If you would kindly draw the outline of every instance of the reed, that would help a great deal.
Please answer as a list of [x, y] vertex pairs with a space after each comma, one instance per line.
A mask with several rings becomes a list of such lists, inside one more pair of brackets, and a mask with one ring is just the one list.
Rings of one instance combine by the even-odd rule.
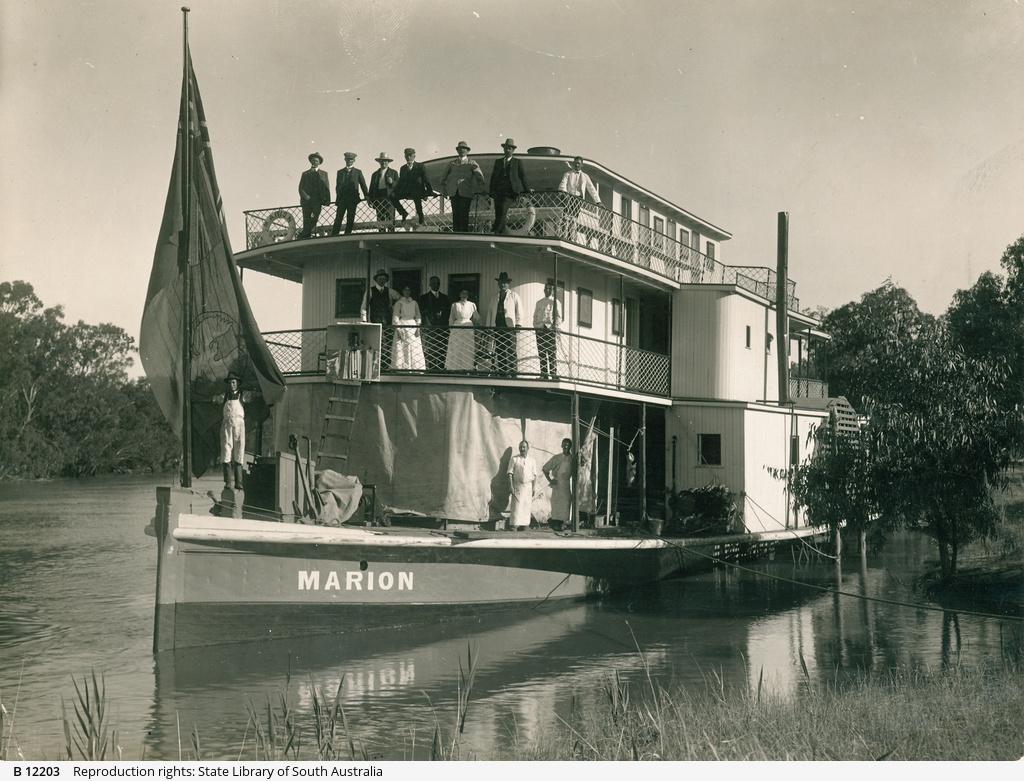
[[501, 758], [549, 760], [872, 760], [885, 759], [948, 760], [1017, 759], [1021, 756], [1020, 726], [1024, 721], [1024, 681], [1011, 667], [995, 666], [981, 670], [956, 667], [941, 672], [893, 671], [880, 675], [860, 675], [842, 685], [803, 683], [797, 693], [785, 696], [766, 691], [762, 670], [756, 686], [731, 688], [709, 673], [702, 689], [665, 691], [635, 697], [617, 674], [612, 675], [601, 697], [588, 712], [577, 711], [572, 723], [559, 717], [559, 726], [528, 745], [516, 745]]
[[72, 702], [70, 717], [66, 702], [61, 697], [63, 729], [65, 738], [64, 758], [68, 760], [78, 759], [99, 761], [122, 758], [122, 749], [117, 743], [117, 731], [110, 728], [104, 675], [97, 678], [95, 671], [88, 677], [83, 676], [81, 687], [77, 680], [72, 678], [75, 696]]
[[[510, 748], [479, 759], [594, 760], [1007, 760], [1021, 758], [1020, 727], [1024, 722], [1024, 681], [1019, 656], [1009, 656], [1001, 662], [971, 669], [957, 664], [940, 670], [894, 669], [881, 673], [836, 675], [825, 680], [812, 674], [801, 659], [802, 680], [780, 693], [762, 670], [749, 671], [743, 685], [729, 685], [719, 673], [705, 672], [703, 687], [657, 686], [644, 665], [635, 684], [613, 669], [602, 686], [572, 697], [566, 710], [558, 707], [547, 714], [553, 726], [531, 741], [515, 730], [509, 736]], [[344, 676], [332, 696], [311, 682], [311, 709], [299, 712], [292, 706], [290, 672], [281, 691], [266, 698], [265, 707], [248, 702], [246, 721], [239, 720], [240, 746], [236, 756], [212, 756], [202, 747], [197, 725], [186, 737], [179, 732], [179, 759], [331, 760], [363, 761], [408, 758], [407, 750], [372, 754], [353, 732], [343, 705]], [[65, 743], [60, 755], [69, 759], [120, 759], [122, 753], [109, 718], [109, 702], [104, 680], [94, 674], [74, 683], [74, 700], [62, 708]], [[461, 659], [452, 709], [430, 706], [433, 717], [430, 760], [474, 759], [464, 746], [470, 709], [475, 701], [478, 656], [468, 647], [465, 663]], [[0, 747], [10, 747], [13, 730], [6, 707], [0, 707], [0, 736], [6, 727], [8, 739]], [[415, 731], [411, 731], [412, 757], [416, 758]], [[316, 740], [311, 744], [301, 738], [310, 731]], [[182, 737], [191, 745], [181, 749]]]

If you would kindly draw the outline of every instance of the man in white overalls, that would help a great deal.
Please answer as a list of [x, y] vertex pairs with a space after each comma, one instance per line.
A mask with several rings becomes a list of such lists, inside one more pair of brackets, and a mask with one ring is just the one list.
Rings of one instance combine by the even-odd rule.
[[242, 404], [241, 378], [232, 371], [226, 378], [227, 389], [224, 395], [222, 423], [220, 433], [221, 457], [225, 487], [232, 488], [232, 471], [235, 490], [242, 490], [242, 465], [245, 449], [245, 433], [244, 410]]

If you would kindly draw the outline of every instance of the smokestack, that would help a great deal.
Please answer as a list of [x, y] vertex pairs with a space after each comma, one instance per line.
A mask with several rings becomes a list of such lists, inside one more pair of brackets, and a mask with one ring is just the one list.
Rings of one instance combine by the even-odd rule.
[[776, 330], [778, 376], [778, 397], [780, 406], [790, 403], [789, 391], [788, 350], [789, 346], [788, 329], [788, 250], [789, 217], [788, 212], [779, 212], [777, 227]]

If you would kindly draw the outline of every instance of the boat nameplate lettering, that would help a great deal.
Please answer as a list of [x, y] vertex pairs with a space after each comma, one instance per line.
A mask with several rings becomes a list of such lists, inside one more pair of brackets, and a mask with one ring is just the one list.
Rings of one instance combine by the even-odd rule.
[[386, 570], [379, 572], [371, 570], [362, 571], [352, 570], [340, 573], [334, 570], [327, 571], [325, 576], [321, 570], [298, 570], [297, 583], [297, 591], [372, 591], [376, 590], [385, 591], [395, 590], [402, 591], [414, 591], [414, 573], [410, 571], [391, 572]]

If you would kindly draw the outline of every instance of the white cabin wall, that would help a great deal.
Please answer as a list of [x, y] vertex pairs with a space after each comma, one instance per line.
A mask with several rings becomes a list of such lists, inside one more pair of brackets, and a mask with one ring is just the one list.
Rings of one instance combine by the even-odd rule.
[[671, 342], [672, 346], [672, 371], [671, 394], [677, 398], [725, 398], [725, 374], [722, 359], [727, 343], [727, 322], [724, 311], [726, 291], [684, 287], [674, 293]]
[[[487, 247], [481, 248], [431, 250], [418, 253], [415, 260], [409, 261], [373, 249], [371, 259], [372, 273], [381, 268], [391, 272], [397, 269], [421, 269], [424, 289], [429, 278], [435, 275], [441, 278], [441, 290], [447, 292], [449, 274], [479, 273], [481, 282], [481, 299], [478, 303], [482, 318], [486, 316], [491, 296], [497, 292], [496, 276], [504, 270], [513, 278], [512, 288], [521, 298], [525, 326], [531, 328], [534, 308], [543, 295], [544, 283], [555, 274], [552, 256], [545, 254], [534, 259], [516, 254], [497, 252]], [[610, 341], [618, 341], [612, 336], [611, 299], [619, 297], [619, 275], [558, 258], [558, 279], [565, 283], [564, 330], [578, 335]], [[352, 250], [343, 254], [311, 260], [306, 264], [303, 275], [302, 328], [322, 328], [335, 322], [335, 280], [340, 279], [366, 279], [366, 256], [365, 251]], [[580, 327], [578, 317], [578, 290], [581, 286], [593, 292], [592, 323], [590, 327]], [[632, 295], [627, 285], [627, 296]]]
[[[676, 404], [666, 412], [665, 420], [666, 464], [666, 483], [672, 486], [672, 437], [677, 436], [675, 481], [679, 490], [721, 483], [737, 494], [744, 490], [744, 408], [736, 406], [721, 406]], [[704, 466], [699, 463], [698, 434], [720, 434], [722, 446], [722, 466]]]
[[[786, 469], [790, 467], [790, 437], [794, 435], [799, 438], [799, 461], [809, 458], [813, 451], [813, 442], [808, 441], [809, 433], [824, 418], [820, 413], [794, 412], [784, 409], [757, 408], [744, 410], [745, 447], [744, 466], [744, 481], [747, 498], [744, 509], [744, 518], [747, 531], [777, 531], [786, 527], [786, 480], [773, 477], [768, 469]], [[806, 524], [805, 512], [790, 510], [789, 527]]]

